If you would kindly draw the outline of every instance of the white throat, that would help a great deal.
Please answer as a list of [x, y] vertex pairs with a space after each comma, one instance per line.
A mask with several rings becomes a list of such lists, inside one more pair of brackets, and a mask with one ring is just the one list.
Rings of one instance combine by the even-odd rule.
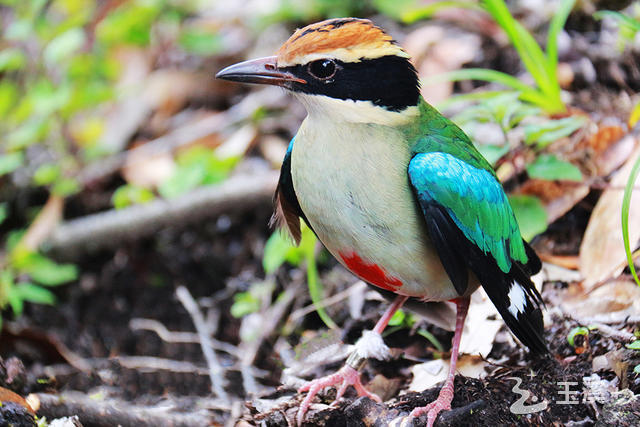
[[343, 122], [376, 124], [388, 126], [400, 126], [408, 123], [419, 115], [419, 108], [416, 106], [410, 106], [399, 112], [391, 111], [376, 105], [369, 101], [364, 101], [344, 100], [333, 98], [323, 95], [313, 95], [301, 93], [295, 93], [296, 97], [303, 103], [309, 115], [312, 119], [318, 116], [328, 118], [335, 123]]

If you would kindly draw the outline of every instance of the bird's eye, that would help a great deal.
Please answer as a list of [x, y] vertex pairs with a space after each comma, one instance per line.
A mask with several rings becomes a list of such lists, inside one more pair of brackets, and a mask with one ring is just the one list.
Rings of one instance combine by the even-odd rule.
[[326, 59], [312, 61], [308, 66], [308, 72], [314, 77], [320, 80], [327, 80], [331, 78], [335, 75], [337, 71], [337, 67], [336, 63], [332, 60]]

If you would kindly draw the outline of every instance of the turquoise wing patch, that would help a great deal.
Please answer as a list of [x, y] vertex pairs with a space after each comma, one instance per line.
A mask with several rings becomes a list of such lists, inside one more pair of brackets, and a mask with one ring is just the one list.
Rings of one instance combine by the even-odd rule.
[[499, 268], [505, 273], [510, 271], [513, 259], [526, 265], [528, 259], [515, 217], [502, 187], [494, 175], [485, 169], [475, 167], [448, 153], [442, 152], [417, 153], [409, 164], [409, 177], [420, 203], [435, 203], [443, 207], [467, 239], [474, 243], [486, 254], [490, 254], [495, 260]]

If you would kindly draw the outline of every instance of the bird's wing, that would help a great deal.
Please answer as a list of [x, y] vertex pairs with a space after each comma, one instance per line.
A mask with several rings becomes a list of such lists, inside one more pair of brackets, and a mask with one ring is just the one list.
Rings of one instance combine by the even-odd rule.
[[286, 230], [293, 238], [297, 245], [301, 240], [300, 218], [303, 218], [308, 223], [304, 214], [299, 204], [293, 185], [291, 170], [291, 154], [295, 138], [295, 136], [290, 142], [282, 164], [279, 180], [274, 196], [275, 211], [271, 219], [270, 225], [276, 224], [280, 228]]
[[[475, 274], [508, 326], [523, 343], [535, 351], [543, 352], [547, 349], [542, 334], [541, 297], [530, 279], [533, 270], [539, 269], [539, 259], [522, 239], [515, 217], [502, 188], [487, 162], [481, 158], [471, 144], [463, 141], [455, 146], [455, 154], [451, 148], [442, 150], [416, 152], [409, 165], [408, 171], [411, 184], [424, 215], [429, 235], [450, 278], [459, 294], [463, 294], [467, 290], [469, 269]], [[423, 143], [418, 147], [446, 147], [441, 141], [431, 145]], [[426, 138], [445, 138], [437, 135]]]

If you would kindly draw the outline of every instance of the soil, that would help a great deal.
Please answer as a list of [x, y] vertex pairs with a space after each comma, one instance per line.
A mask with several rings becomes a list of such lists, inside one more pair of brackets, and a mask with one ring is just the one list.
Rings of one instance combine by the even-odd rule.
[[[167, 425], [223, 425], [238, 419], [250, 425], [287, 426], [293, 422], [301, 399], [293, 390], [279, 386], [286, 361], [277, 344], [284, 326], [279, 321], [260, 345], [254, 368], [258, 394], [248, 395], [237, 358], [241, 342], [241, 320], [229, 315], [235, 294], [266, 278], [261, 264], [264, 244], [271, 231], [267, 228], [272, 206], [266, 205], [242, 215], [224, 216], [196, 224], [177, 224], [145, 239], [127, 242], [116, 249], [87, 254], [75, 261], [82, 275], [77, 283], [54, 289], [59, 301], [54, 307], [27, 303], [23, 317], [4, 324], [0, 340], [0, 386], [24, 396], [30, 393], [79, 391], [86, 395], [127, 402], [144, 409], [170, 402], [172, 413], [189, 414], [204, 410], [204, 416], [191, 424], [167, 421]], [[570, 331], [580, 325], [549, 306], [550, 325], [545, 332], [552, 356], [535, 358], [509, 340], [496, 341], [486, 361], [486, 375], [482, 380], [456, 376], [453, 410], [440, 416], [438, 425], [629, 425], [640, 425], [640, 378], [630, 368], [640, 363], [638, 353], [626, 349], [622, 341], [593, 329], [587, 336], [577, 336], [574, 347], [566, 341]], [[348, 426], [384, 426], [435, 399], [440, 387], [433, 387], [420, 393], [392, 394], [391, 399], [380, 405], [349, 390], [345, 398], [330, 408], [336, 390], [322, 392], [307, 416], [305, 425]], [[577, 68], [572, 91], [573, 105], [587, 111], [624, 120], [620, 93], [638, 89], [638, 54], [625, 54], [614, 65], [584, 41], [574, 46], [575, 55], [588, 55], [597, 68], [597, 81], [587, 81]], [[155, 332], [133, 328], [132, 320], [155, 320], [171, 331], [194, 332], [193, 320], [175, 296], [176, 287], [183, 285], [198, 300], [212, 323], [218, 324], [214, 339], [232, 348], [215, 352], [225, 370], [227, 402], [211, 398], [211, 384], [201, 346], [193, 342], [168, 342]], [[434, 358], [434, 350], [424, 346], [424, 339], [405, 327], [384, 338], [399, 356], [388, 362], [371, 361], [363, 370], [364, 379], [380, 381], [394, 389], [405, 390], [411, 378], [410, 366]], [[555, 254], [575, 255], [598, 192], [594, 191], [537, 239], [537, 246]], [[351, 320], [346, 303], [331, 307], [330, 316], [341, 326], [343, 342], [354, 343], [364, 330], [371, 328], [387, 303], [367, 300], [362, 319]], [[513, 51], [485, 40], [485, 61], [469, 65], [497, 69], [516, 69], [518, 61]], [[110, 183], [91, 199], [72, 198], [66, 218], [80, 216], [109, 204], [109, 195], [117, 183]], [[327, 258], [320, 266], [322, 280], [333, 284], [332, 295], [349, 288], [356, 280], [333, 260]], [[284, 340], [291, 346], [301, 343], [303, 333], [314, 335], [326, 329], [316, 314], [306, 316]], [[0, 409], [0, 425], [33, 425], [33, 417], [19, 405], [4, 403]], [[522, 379], [521, 389], [532, 393], [525, 406], [547, 401], [546, 409], [530, 414], [519, 414], [510, 409], [521, 395], [513, 391], [516, 379]], [[301, 287], [300, 271], [290, 268], [274, 278], [273, 300], [296, 283]], [[628, 388], [636, 397], [610, 394], [600, 400], [584, 379]], [[594, 370], [594, 357], [616, 355], [610, 369]], [[308, 378], [333, 373], [343, 362], [319, 365]], [[42, 202], [42, 193], [12, 204], [24, 210]], [[427, 328], [441, 343], [449, 343], [452, 334], [431, 325]], [[83, 426], [109, 425], [109, 421], [84, 418]], [[545, 283], [543, 297], [566, 284]], [[577, 393], [569, 405], [562, 383]], [[611, 327], [632, 332], [632, 324]], [[135, 359], [146, 356], [159, 364], [150, 368], [150, 359]], [[423, 426], [424, 418], [413, 422]]]

